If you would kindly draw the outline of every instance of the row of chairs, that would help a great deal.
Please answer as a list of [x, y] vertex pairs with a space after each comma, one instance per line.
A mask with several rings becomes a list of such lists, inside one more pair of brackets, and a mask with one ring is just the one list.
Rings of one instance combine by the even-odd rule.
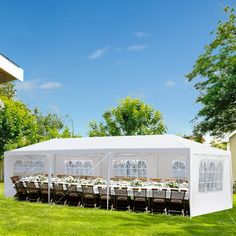
[[[166, 189], [158, 190], [160, 189], [152, 189], [152, 197], [147, 199], [147, 189], [143, 188], [141, 189], [133, 188], [133, 200], [128, 195], [128, 190], [129, 189], [114, 187], [115, 195], [111, 195], [111, 189], [109, 189], [109, 193], [107, 196], [107, 189], [99, 187], [99, 194], [94, 194], [94, 189], [92, 185], [82, 185], [82, 192], [79, 192], [76, 185], [72, 185], [66, 184], [66, 190], [61, 183], [57, 184], [53, 183], [53, 188], [50, 192], [50, 196], [51, 202], [58, 204], [64, 204], [88, 207], [94, 207], [107, 208], [107, 197], [108, 195], [109, 208], [112, 209], [121, 210], [146, 211], [150, 211], [154, 213], [165, 213], [169, 214], [173, 213], [177, 213], [189, 216], [188, 203], [185, 199], [185, 191], [171, 190], [170, 198], [167, 198]], [[34, 202], [48, 202], [48, 183], [42, 183], [38, 182], [38, 189], [35, 182], [25, 182], [25, 184], [21, 181], [17, 181], [15, 184], [15, 188], [17, 192], [15, 197], [19, 200], [26, 200]]]

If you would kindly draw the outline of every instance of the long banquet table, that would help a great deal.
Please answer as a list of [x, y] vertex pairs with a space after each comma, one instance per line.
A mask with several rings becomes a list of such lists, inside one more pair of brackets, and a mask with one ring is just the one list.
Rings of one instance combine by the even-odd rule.
[[[114, 188], [117, 187], [121, 188], [123, 187], [127, 187], [128, 197], [129, 195], [132, 199], [133, 197], [133, 190], [134, 188], [143, 189], [141, 188], [147, 189], [147, 197], [150, 198], [152, 197], [152, 189], [165, 189], [167, 190], [166, 194], [168, 199], [169, 197], [170, 199], [171, 189], [175, 189], [173, 188], [165, 187], [161, 187], [153, 185], [143, 186], [130, 186], [114, 185], [110, 185], [111, 191], [111, 195], [115, 195], [115, 193]], [[82, 194], [82, 188], [81, 184], [77, 183], [68, 183], [57, 181], [51, 181], [53, 182], [63, 184], [63, 189], [66, 190], [67, 190], [66, 185], [76, 185], [77, 187], [78, 192], [81, 192]], [[100, 187], [105, 188], [108, 186], [103, 184], [99, 184], [97, 185], [93, 185], [94, 192], [95, 194], [99, 194], [98, 188]], [[181, 187], [183, 188], [178, 188], [179, 191], [184, 190], [186, 191], [185, 197], [185, 201], [189, 199], [189, 193], [188, 188], [185, 188]], [[39, 188], [39, 183], [40, 181], [32, 181], [36, 183], [35, 184], [36, 188]], [[23, 178], [22, 181], [28, 181], [28, 179], [27, 178]], [[53, 185], [51, 184], [50, 188], [53, 189]], [[47, 183], [47, 181], [41, 181], [43, 182]], [[92, 185], [90, 184], [85, 184], [88, 185]], [[25, 182], [24, 185], [26, 186]]]

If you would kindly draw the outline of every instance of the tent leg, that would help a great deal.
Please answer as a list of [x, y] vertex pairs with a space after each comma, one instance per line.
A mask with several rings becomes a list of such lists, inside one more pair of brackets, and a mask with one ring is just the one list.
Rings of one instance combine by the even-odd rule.
[[108, 166], [107, 181], [107, 210], [109, 210], [109, 201], [110, 195], [109, 197], [110, 193], [110, 190], [109, 192], [110, 189], [109, 190], [110, 185], [110, 161], [111, 153], [109, 153], [107, 154], [108, 162], [107, 160]]
[[52, 182], [51, 179], [52, 168], [51, 167], [52, 163], [51, 159], [52, 160], [51, 156], [47, 157], [49, 158], [49, 162], [48, 177], [48, 203], [50, 203], [51, 199], [50, 199], [51, 183]]

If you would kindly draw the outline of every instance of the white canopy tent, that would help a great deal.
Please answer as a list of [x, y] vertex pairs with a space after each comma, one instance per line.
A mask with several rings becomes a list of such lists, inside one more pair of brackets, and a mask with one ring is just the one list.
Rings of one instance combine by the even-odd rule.
[[[116, 163], [122, 161], [130, 164], [132, 160], [141, 163], [145, 163], [145, 169], [142, 169], [141, 174], [148, 178], [171, 178], [180, 175], [188, 180], [189, 186], [190, 216], [194, 216], [227, 209], [232, 208], [231, 158], [229, 152], [218, 149], [173, 135], [149, 135], [145, 136], [100, 137], [88, 138], [55, 139], [21, 148], [5, 153], [5, 196], [13, 196], [15, 192], [10, 179], [11, 176], [15, 175], [19, 168], [16, 164], [23, 160], [28, 166], [21, 175], [33, 173], [35, 169], [34, 164], [34, 160], [42, 166], [34, 172], [47, 173], [50, 175], [65, 174], [73, 172], [73, 168], [77, 168], [76, 171], [80, 171], [81, 167], [66, 165], [76, 160], [88, 164], [88, 159], [91, 165], [82, 171], [91, 171], [93, 175], [100, 176], [107, 178], [109, 184], [110, 177], [117, 175]], [[178, 170], [174, 169], [176, 162], [183, 164], [182, 169]], [[128, 169], [129, 175], [133, 173], [139, 177], [140, 170], [132, 172]], [[122, 173], [127, 170], [119, 169]]]

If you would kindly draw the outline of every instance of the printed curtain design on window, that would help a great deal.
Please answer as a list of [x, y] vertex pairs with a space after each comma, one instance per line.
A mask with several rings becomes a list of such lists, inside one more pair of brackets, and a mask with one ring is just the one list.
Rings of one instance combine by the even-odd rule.
[[66, 160], [65, 163], [65, 173], [71, 175], [91, 175], [92, 173], [92, 160]]
[[22, 160], [17, 160], [14, 165], [14, 173], [19, 175], [24, 174], [44, 174], [46, 172], [45, 167], [45, 161], [43, 160], [26, 160], [20, 159]]
[[198, 191], [201, 192], [205, 192], [222, 191], [223, 189], [223, 161], [217, 160], [201, 160], [199, 167], [199, 182]]
[[172, 168], [173, 178], [181, 179], [185, 179], [186, 175], [186, 165], [184, 160], [175, 160], [173, 161], [172, 162]]
[[117, 160], [113, 162], [113, 167], [115, 176], [119, 176], [138, 177], [147, 177], [147, 162], [142, 160]]

